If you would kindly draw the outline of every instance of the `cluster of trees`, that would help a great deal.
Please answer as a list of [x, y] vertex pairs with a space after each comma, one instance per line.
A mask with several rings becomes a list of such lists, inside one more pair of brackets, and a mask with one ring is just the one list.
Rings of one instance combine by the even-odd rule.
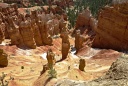
[[69, 19], [70, 25], [69, 24], [70, 28], [74, 27], [76, 19], [79, 13], [88, 7], [89, 7], [89, 8], [91, 11], [93, 16], [96, 17], [97, 17], [97, 16], [99, 9], [100, 9], [106, 5], [110, 5], [112, 2], [112, 0], [75, 0], [74, 2], [74, 6], [72, 7], [68, 7], [66, 11], [68, 16], [68, 21]]

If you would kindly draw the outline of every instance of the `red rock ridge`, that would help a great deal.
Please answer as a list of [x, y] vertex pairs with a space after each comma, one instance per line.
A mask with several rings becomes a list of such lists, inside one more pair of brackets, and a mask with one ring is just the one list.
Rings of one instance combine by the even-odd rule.
[[98, 25], [97, 29], [95, 29], [96, 34], [95, 38], [93, 42], [93, 47], [103, 48], [107, 48], [108, 50], [108, 48], [118, 50], [128, 50], [128, 35], [127, 37], [128, 31], [128, 3], [125, 3], [121, 4], [115, 5], [112, 7], [107, 7], [103, 8], [99, 14], [98, 19]]

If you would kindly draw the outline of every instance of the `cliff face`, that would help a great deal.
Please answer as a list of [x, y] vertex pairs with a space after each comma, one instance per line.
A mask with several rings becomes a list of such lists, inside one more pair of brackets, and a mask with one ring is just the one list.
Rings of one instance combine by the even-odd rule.
[[128, 3], [124, 3], [122, 4], [118, 4], [117, 6], [117, 4], [112, 7], [106, 7], [101, 10], [99, 14], [98, 21], [98, 26], [96, 30], [95, 28], [96, 36], [93, 42], [93, 47], [103, 48], [107, 48], [119, 50], [128, 50], [128, 35], [127, 37], [128, 31]]

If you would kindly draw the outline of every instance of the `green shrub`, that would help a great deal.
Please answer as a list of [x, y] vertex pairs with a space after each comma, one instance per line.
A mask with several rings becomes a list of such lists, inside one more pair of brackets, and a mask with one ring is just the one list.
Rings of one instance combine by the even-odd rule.
[[52, 66], [48, 72], [49, 76], [52, 78], [56, 78], [57, 77], [57, 73], [55, 69], [54, 69]]
[[9, 82], [5, 80], [5, 78], [7, 74], [4, 74], [4, 72], [2, 72], [2, 76], [0, 76], [0, 86], [8, 86], [8, 84]]
[[21, 69], [24, 69], [24, 66], [21, 66]]

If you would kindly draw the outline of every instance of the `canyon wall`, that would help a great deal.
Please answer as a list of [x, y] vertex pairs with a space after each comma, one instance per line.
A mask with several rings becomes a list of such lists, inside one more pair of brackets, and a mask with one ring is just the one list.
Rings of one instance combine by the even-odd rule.
[[115, 4], [111, 7], [106, 7], [101, 10], [98, 17], [98, 24], [97, 28], [94, 29], [96, 33], [95, 40], [94, 38], [93, 45], [91, 46], [98, 48], [103, 48], [119, 50], [128, 50], [128, 35], [127, 37], [128, 31], [128, 3], [124, 3], [120, 4]]

